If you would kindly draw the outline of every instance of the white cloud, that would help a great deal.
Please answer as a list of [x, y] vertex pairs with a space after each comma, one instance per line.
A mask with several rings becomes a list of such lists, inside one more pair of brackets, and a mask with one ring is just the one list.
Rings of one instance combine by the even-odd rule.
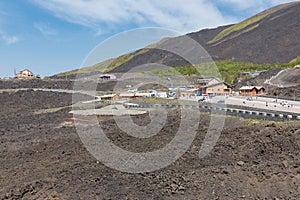
[[292, 2], [294, 1], [292, 0], [217, 0], [217, 3], [225, 5], [230, 6], [234, 9], [242, 11], [250, 9], [259, 10], [261, 11], [266, 9], [270, 7], [285, 3]]
[[46, 36], [51, 35], [57, 35], [57, 31], [51, 28], [47, 25], [42, 23], [36, 23], [35, 22], [34, 27], [44, 35]]
[[294, 2], [296, 1], [293, 0], [271, 0], [271, 5], [276, 5], [285, 3]]
[[105, 1], [95, 0], [79, 0], [75, 1], [71, 0], [34, 0], [32, 1], [44, 8], [49, 10], [54, 13], [57, 17], [61, 18], [70, 22], [86, 26], [92, 27], [98, 30], [104, 26], [109, 29], [126, 25], [130, 26], [133, 23], [138, 26], [159, 26], [159, 27], [172, 29], [183, 32], [186, 32], [198, 30], [202, 28], [213, 27], [230, 23], [234, 20], [224, 17], [214, 4], [210, 1], [204, 0], [142, 0], [109, 0]]
[[18, 42], [20, 40], [19, 37], [15, 36], [8, 35], [4, 33], [1, 33], [0, 31], [0, 40], [6, 43], [7, 44], [14, 44]]

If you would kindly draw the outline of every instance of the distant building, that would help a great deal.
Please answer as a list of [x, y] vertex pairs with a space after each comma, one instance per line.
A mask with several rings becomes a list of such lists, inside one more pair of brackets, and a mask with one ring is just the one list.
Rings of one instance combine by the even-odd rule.
[[240, 95], [245, 96], [249, 96], [263, 94], [265, 93], [265, 88], [261, 86], [244, 86], [239, 89], [240, 93]]
[[116, 76], [112, 74], [103, 74], [98, 77], [102, 80], [116, 80]]
[[20, 79], [31, 79], [35, 78], [34, 74], [29, 70], [27, 69], [25, 69], [21, 71], [17, 74], [15, 72], [15, 78]]
[[138, 92], [140, 93], [135, 93], [135, 97], [140, 98], [146, 98], [153, 97], [156, 95], [154, 93], [144, 92]]
[[195, 88], [199, 88], [203, 87], [207, 85], [210, 85], [222, 82], [223, 81], [218, 78], [198, 78], [200, 79], [196, 79], [194, 82], [195, 86]]
[[195, 80], [196, 88], [198, 88], [198, 92], [201, 94], [209, 94], [222, 95], [231, 94], [232, 92], [232, 90], [229, 84], [226, 83], [218, 78], [202, 78], [204, 79], [199, 79]]
[[262, 70], [264, 71], [249, 72], [243, 72], [239, 73], [237, 78], [238, 82], [242, 82], [244, 80], [248, 78], [253, 78], [257, 77], [261, 73], [267, 70]]
[[99, 96], [99, 99], [102, 100], [108, 100], [109, 101], [114, 100], [118, 100], [119, 99], [119, 95], [115, 94], [106, 94], [108, 95]]
[[97, 97], [99, 98], [97, 99], [110, 101], [117, 100], [130, 100], [138, 98], [143, 98], [156, 97], [156, 94], [152, 93], [144, 93], [136, 92], [134, 93], [128, 93], [112, 94], [108, 94]]
[[213, 95], [211, 94], [216, 95], [225, 95], [230, 94], [232, 93], [232, 89], [231, 89], [230, 85], [224, 82], [219, 82], [217, 83], [216, 83], [204, 86], [203, 88], [206, 94]]
[[127, 100], [134, 99], [135, 98], [135, 94], [133, 93], [121, 93], [119, 96], [119, 100]]
[[168, 97], [167, 92], [158, 92], [156, 95], [157, 98], [167, 98]]

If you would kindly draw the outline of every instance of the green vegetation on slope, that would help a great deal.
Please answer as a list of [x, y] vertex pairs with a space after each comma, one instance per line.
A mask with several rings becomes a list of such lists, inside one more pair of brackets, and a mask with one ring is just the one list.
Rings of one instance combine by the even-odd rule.
[[300, 56], [298, 56], [298, 57], [294, 59], [287, 64], [283, 64], [282, 66], [286, 68], [291, 68], [297, 65], [300, 65]]
[[137, 55], [145, 53], [151, 49], [155, 48], [161, 44], [171, 39], [167, 37], [162, 39], [159, 42], [151, 44], [141, 49], [134, 52], [122, 55], [116, 58], [109, 59], [95, 65], [78, 69], [72, 70], [70, 71], [57, 74], [58, 77], [62, 77], [79, 73], [82, 74], [88, 74], [94, 72], [104, 73], [109, 72], [127, 62]]
[[[253, 72], [267, 70], [274, 68], [291, 68], [295, 66], [300, 64], [300, 56], [287, 63], [282, 65], [278, 64], [270, 65], [272, 64], [256, 64], [249, 62], [236, 62], [230, 59], [226, 60], [217, 61], [213, 63], [203, 63], [198, 65], [192, 66], [177, 66], [166, 68], [156, 68], [151, 70], [152, 73], [156, 75], [161, 77], [176, 76], [193, 76], [193, 75], [205, 77], [210, 77], [221, 76], [223, 80], [231, 84], [235, 83], [237, 80], [238, 74], [244, 72]], [[94, 66], [89, 67], [81, 69], [79, 73], [102, 72], [107, 72], [113, 69], [121, 63], [123, 63], [132, 58], [132, 56], [137, 55], [134, 53], [130, 54], [127, 54], [118, 58], [120, 60], [112, 60], [105, 61]], [[78, 70], [74, 70], [69, 72], [59, 74], [59, 76], [64, 76], [78, 73]]]
[[113, 70], [132, 59], [134, 57], [140, 54], [143, 54], [147, 52], [151, 49], [154, 48], [162, 42], [168, 40], [168, 38], [162, 40], [158, 43], [155, 43], [144, 48], [131, 53], [130, 53], [120, 56], [113, 61], [106, 69], [105, 72], [108, 72]]
[[[213, 39], [208, 42], [208, 44], [212, 44], [221, 40], [232, 33], [243, 29], [257, 22], [258, 22], [267, 16], [289, 5], [294, 4], [292, 3], [286, 3], [288, 4], [283, 4], [272, 8], [256, 15], [237, 24], [233, 25], [226, 29], [222, 31], [218, 34]], [[248, 30], [252, 30], [258, 26], [253, 26], [253, 27]]]
[[232, 60], [223, 60], [221, 61], [217, 61], [214, 63], [204, 63], [199, 65], [193, 66], [178, 66], [169, 68], [157, 69], [152, 69], [152, 73], [158, 76], [180, 76], [178, 75], [190, 76], [195, 75], [205, 77], [212, 77], [216, 76], [221, 75], [222, 79], [227, 82], [231, 84], [235, 83], [237, 80], [238, 74], [244, 72], [253, 72], [267, 70], [274, 68], [285, 67], [292, 67], [295, 65], [285, 65], [273, 64], [275, 65], [267, 64], [256, 64], [248, 62], [236, 62]]
[[101, 72], [101, 73], [106, 71], [107, 66], [114, 61], [114, 59], [110, 59], [105, 61], [104, 61], [95, 65], [89, 67], [85, 67], [83, 68], [70, 71], [57, 74], [58, 77], [62, 77], [72, 75], [79, 73], [83, 74], [86, 73], [97, 72]]
[[[143, 49], [130, 53], [122, 55], [117, 58], [110, 59], [97, 64], [92, 66], [86, 67], [79, 69], [77, 69], [70, 71], [57, 74], [58, 77], [60, 77], [77, 74], [78, 73], [82, 74], [86, 74], [94, 72], [104, 73], [109, 72], [127, 62], [135, 56], [146, 52], [149, 51], [149, 48], [143, 48]], [[157, 45], [155, 44], [151, 45], [153, 46]]]
[[131, 59], [138, 54], [136, 52], [132, 52], [134, 53], [131, 53], [120, 56], [113, 61], [113, 62], [109, 64], [105, 71], [106, 72], [112, 71], [114, 69], [125, 63]]
[[253, 72], [267, 70], [280, 67], [280, 65], [274, 64], [276, 65], [266, 64], [256, 64], [249, 62], [235, 62], [231, 60], [225, 60], [223, 61], [217, 61], [216, 64], [220, 72], [223, 79], [224, 80], [229, 83], [232, 84], [236, 82], [237, 80], [238, 74], [244, 72]]

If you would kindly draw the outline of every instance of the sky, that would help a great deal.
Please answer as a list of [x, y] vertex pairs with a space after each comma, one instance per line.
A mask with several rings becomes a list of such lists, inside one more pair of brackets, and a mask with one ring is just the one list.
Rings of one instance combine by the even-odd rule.
[[[12, 77], [15, 69], [19, 71], [26, 68], [41, 76], [47, 76], [74, 69], [80, 68], [91, 51], [98, 45], [110, 38], [125, 31], [153, 27], [176, 32], [182, 34], [239, 22], [264, 10], [282, 3], [293, 2], [290, 0], [0, 0], [0, 77]], [[163, 37], [174, 36], [171, 31], [164, 31], [156, 36], [145, 34], [143, 43], [139, 43], [137, 48], [159, 41]], [[114, 51], [99, 56], [99, 62], [126, 52]]]

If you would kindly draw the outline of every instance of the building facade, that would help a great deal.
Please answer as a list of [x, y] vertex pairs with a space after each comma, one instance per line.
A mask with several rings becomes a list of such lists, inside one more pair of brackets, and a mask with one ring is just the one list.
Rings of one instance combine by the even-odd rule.
[[15, 78], [20, 79], [30, 79], [35, 78], [34, 74], [29, 70], [27, 69], [25, 69], [21, 71], [17, 74], [15, 74]]
[[265, 88], [261, 86], [244, 86], [239, 89], [240, 93], [240, 95], [245, 96], [250, 96], [264, 94], [265, 92]]
[[228, 95], [232, 93], [232, 89], [231, 89], [230, 85], [224, 82], [220, 82], [218, 83], [217, 83], [205, 86], [204, 89], [205, 89], [205, 93], [211, 95]]
[[111, 74], [103, 74], [99, 76], [100, 80], [104, 81], [105, 80], [116, 80], [117, 79], [115, 75]]

